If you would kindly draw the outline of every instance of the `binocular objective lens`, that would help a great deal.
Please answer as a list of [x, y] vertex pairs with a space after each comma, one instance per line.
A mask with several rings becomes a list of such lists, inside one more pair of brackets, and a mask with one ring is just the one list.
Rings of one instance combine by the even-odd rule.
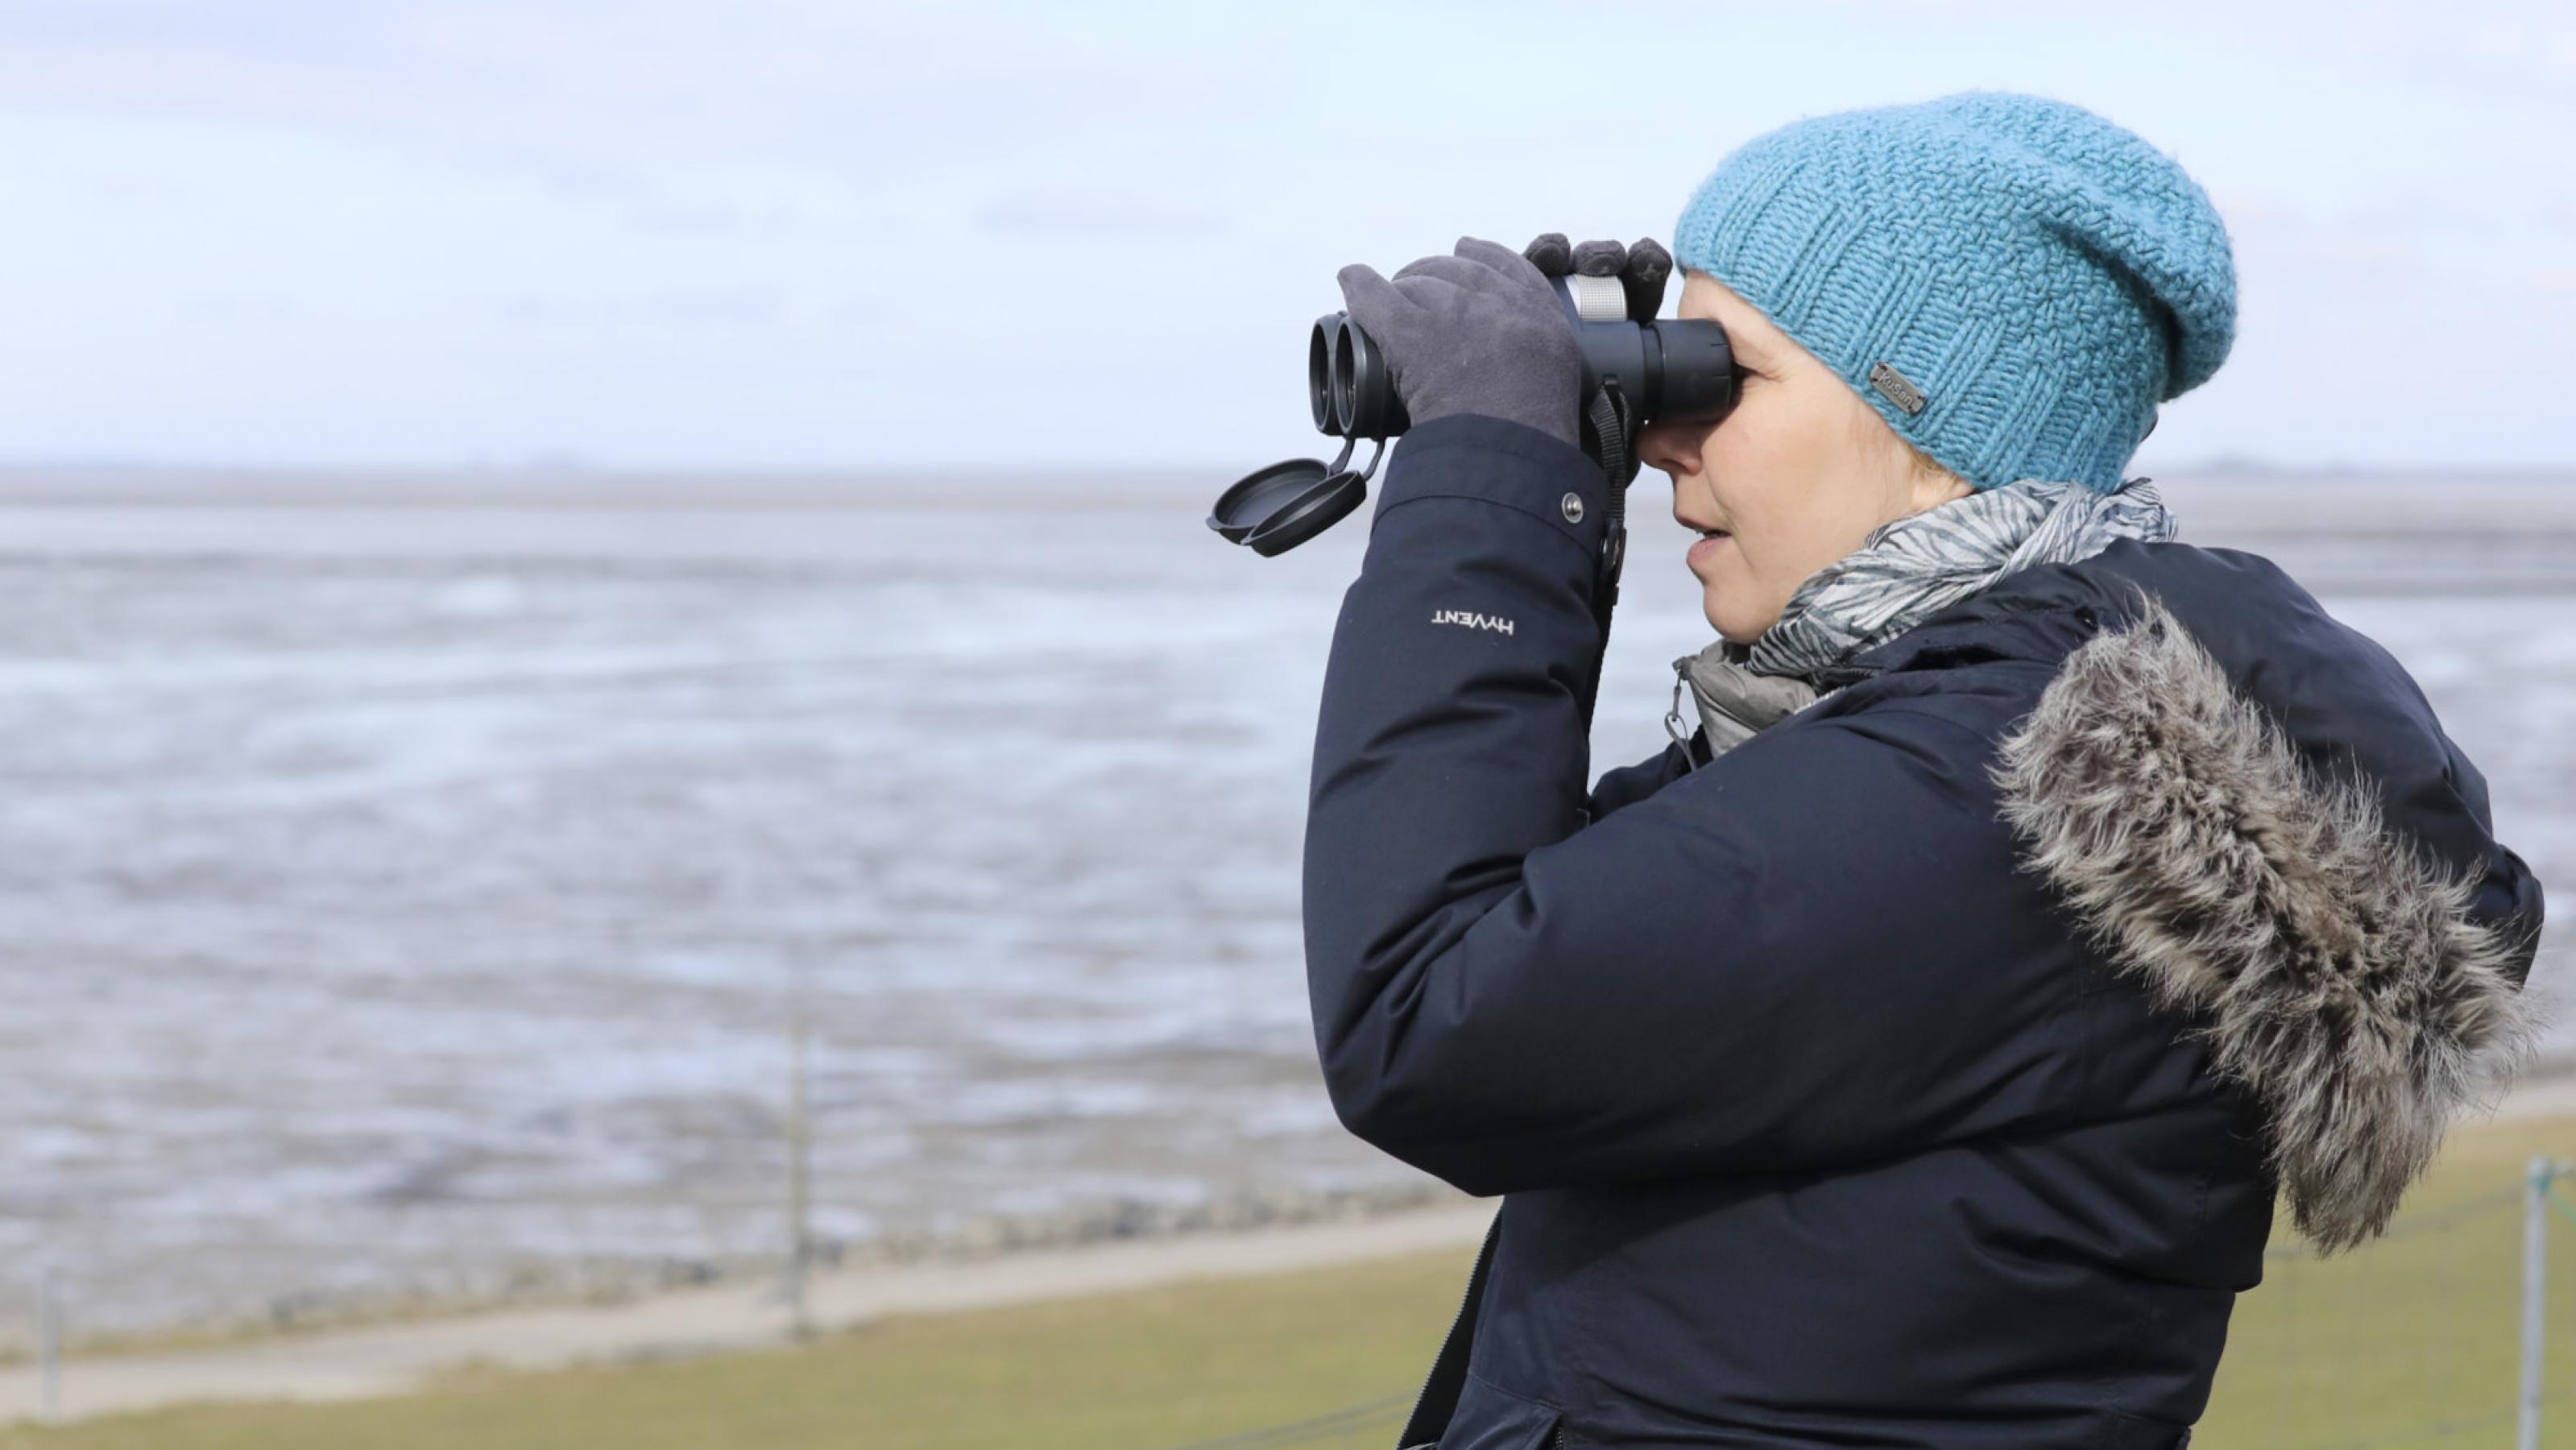
[[1347, 322], [1337, 330], [1333, 343], [1331, 375], [1337, 431], [1347, 436], [1353, 434], [1358, 423], [1357, 372], [1354, 338], [1357, 329]]
[[1331, 345], [1327, 335], [1327, 321], [1319, 321], [1312, 330], [1310, 338], [1309, 377], [1310, 408], [1314, 422], [1319, 431], [1328, 435], [1335, 433], [1337, 425], [1331, 381]]

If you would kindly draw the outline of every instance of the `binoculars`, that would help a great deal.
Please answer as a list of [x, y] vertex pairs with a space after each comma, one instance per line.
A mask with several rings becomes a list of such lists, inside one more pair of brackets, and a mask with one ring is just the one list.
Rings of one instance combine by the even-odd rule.
[[[1213, 531], [1266, 557], [1294, 548], [1348, 514], [1362, 502], [1387, 440], [1408, 430], [1410, 422], [1382, 350], [1342, 311], [1318, 318], [1310, 332], [1307, 351], [1308, 401], [1318, 432], [1345, 440], [1339, 456], [1329, 467], [1318, 459], [1291, 459], [1253, 472], [1223, 491], [1207, 521]], [[1715, 422], [1734, 406], [1742, 379], [1723, 328], [1713, 320], [1632, 320], [1622, 279], [1574, 274], [1549, 278], [1568, 314], [1584, 363], [1577, 410], [1584, 420], [1585, 449], [1621, 489], [1636, 472], [1632, 443], [1637, 429], [1657, 421]], [[1378, 444], [1365, 471], [1348, 468], [1354, 444], [1365, 437]]]

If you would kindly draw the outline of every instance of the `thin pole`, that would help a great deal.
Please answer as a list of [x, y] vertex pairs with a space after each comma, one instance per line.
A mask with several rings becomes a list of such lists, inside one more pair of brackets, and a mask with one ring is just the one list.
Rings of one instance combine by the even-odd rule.
[[2550, 1158], [2536, 1154], [2528, 1160], [2524, 1238], [2518, 1450], [2539, 1450], [2547, 1244], [2547, 1196], [2555, 1166]]
[[808, 1013], [801, 992], [791, 1018], [790, 1082], [787, 1143], [789, 1158], [788, 1207], [790, 1240], [786, 1286], [792, 1319], [792, 1332], [799, 1341], [813, 1334], [807, 1290], [810, 1231], [810, 1153], [811, 1137], [808, 1103]]
[[48, 1262], [40, 1268], [38, 1282], [37, 1324], [40, 1388], [39, 1407], [41, 1420], [47, 1424], [59, 1423], [61, 1418], [60, 1373], [62, 1322], [60, 1286], [55, 1266]]

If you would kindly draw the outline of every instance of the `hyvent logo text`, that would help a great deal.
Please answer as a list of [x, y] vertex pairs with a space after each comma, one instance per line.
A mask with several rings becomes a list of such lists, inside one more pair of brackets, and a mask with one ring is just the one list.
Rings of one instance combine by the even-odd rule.
[[1494, 631], [1507, 635], [1514, 634], [1515, 622], [1507, 618], [1457, 610], [1443, 609], [1434, 612], [1431, 622], [1435, 624], [1449, 624]]

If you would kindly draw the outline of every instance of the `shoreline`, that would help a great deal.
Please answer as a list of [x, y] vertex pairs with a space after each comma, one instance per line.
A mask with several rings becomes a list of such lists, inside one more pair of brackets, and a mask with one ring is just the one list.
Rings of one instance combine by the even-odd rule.
[[[89, 1361], [173, 1356], [395, 1327], [517, 1313], [618, 1309], [671, 1296], [778, 1285], [788, 1269], [784, 1252], [683, 1256], [576, 1255], [496, 1261], [476, 1288], [436, 1287], [403, 1278], [364, 1287], [282, 1290], [263, 1303], [71, 1335], [62, 1353]], [[1054, 1212], [970, 1214], [943, 1231], [907, 1227], [856, 1240], [810, 1238], [806, 1271], [812, 1280], [1040, 1260], [1046, 1255], [1116, 1244], [1149, 1244], [1231, 1238], [1289, 1227], [1361, 1223], [1474, 1201], [1446, 1185], [1419, 1175], [1332, 1189], [1247, 1185], [1184, 1204], [1115, 1197], [1080, 1200]], [[0, 1376], [32, 1361], [35, 1349], [27, 1322], [0, 1322]], [[83, 1318], [75, 1304], [69, 1317], [75, 1327]]]
[[[508, 1307], [349, 1328], [261, 1336], [190, 1351], [67, 1355], [61, 1373], [61, 1422], [203, 1402], [360, 1399], [407, 1393], [459, 1370], [541, 1370], [587, 1365], [628, 1365], [777, 1346], [795, 1342], [798, 1329], [772, 1275], [593, 1306]], [[817, 1272], [809, 1279], [807, 1327], [813, 1335], [833, 1334], [896, 1315], [939, 1314], [1154, 1287], [1183, 1280], [1247, 1278], [1476, 1245], [1500, 1203], [1456, 1196], [1362, 1216], [1194, 1232]], [[0, 1373], [0, 1424], [38, 1418], [41, 1393], [35, 1365], [23, 1360]]]

